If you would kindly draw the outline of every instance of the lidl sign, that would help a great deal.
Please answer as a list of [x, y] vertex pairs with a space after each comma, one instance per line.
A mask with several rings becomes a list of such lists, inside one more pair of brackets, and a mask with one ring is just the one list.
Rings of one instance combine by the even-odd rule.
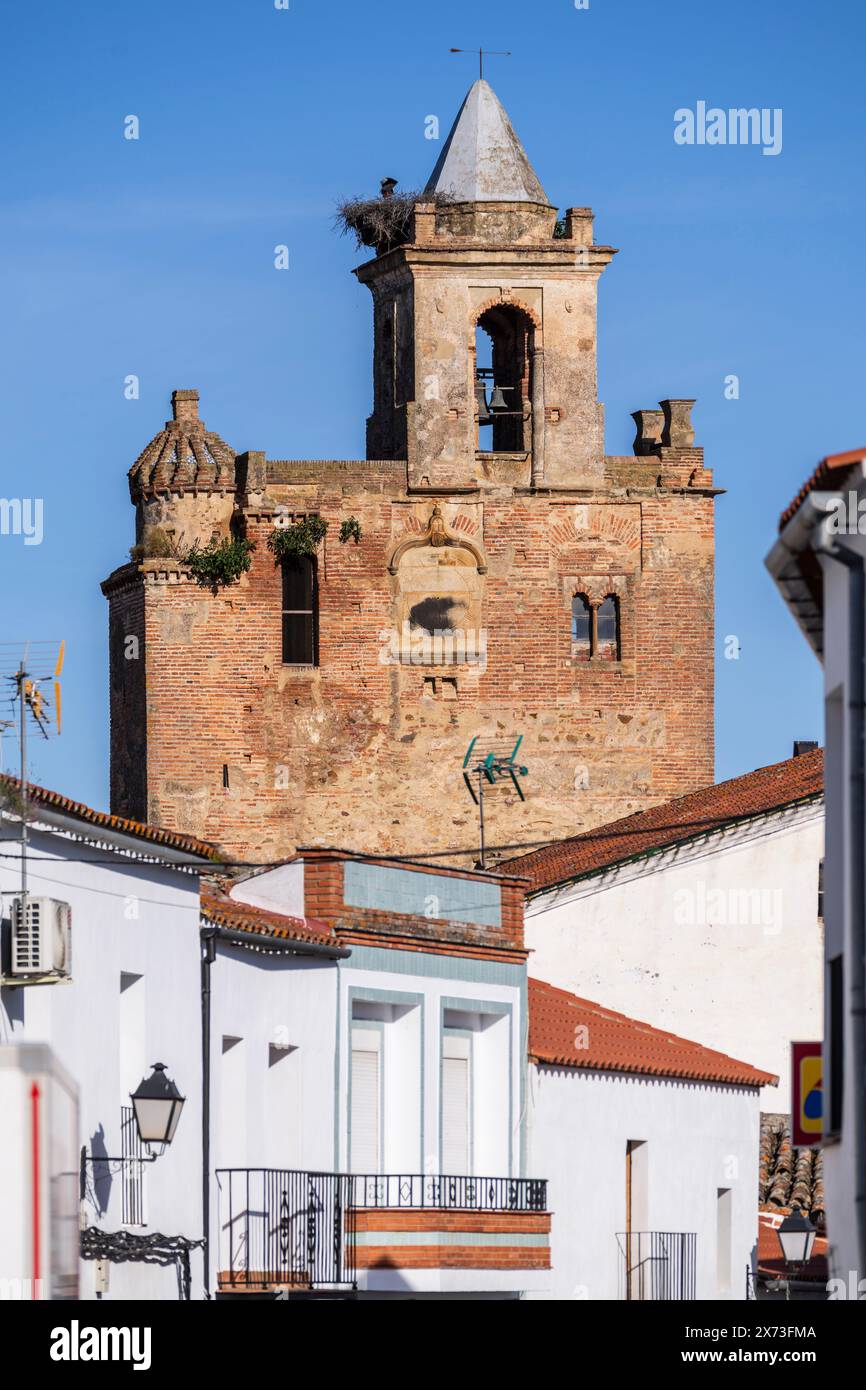
[[821, 1042], [793, 1042], [792, 1047], [792, 1144], [796, 1147], [816, 1147], [821, 1144], [823, 1132], [823, 1063]]

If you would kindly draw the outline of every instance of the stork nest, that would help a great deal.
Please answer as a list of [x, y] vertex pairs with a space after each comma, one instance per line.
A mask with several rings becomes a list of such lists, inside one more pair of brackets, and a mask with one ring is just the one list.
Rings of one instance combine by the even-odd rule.
[[395, 192], [389, 197], [377, 197], [365, 199], [357, 197], [344, 200], [336, 209], [335, 224], [342, 235], [353, 234], [357, 247], [371, 247], [380, 254], [410, 240], [411, 220], [415, 204], [419, 202], [432, 203], [439, 206], [455, 202], [452, 194], [436, 191], [410, 190], [403, 192]]

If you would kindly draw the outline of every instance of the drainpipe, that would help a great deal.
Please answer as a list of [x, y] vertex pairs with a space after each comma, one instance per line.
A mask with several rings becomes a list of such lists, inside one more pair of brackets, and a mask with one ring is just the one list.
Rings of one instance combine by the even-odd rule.
[[859, 1260], [858, 1279], [866, 1273], [866, 880], [866, 760], [864, 756], [864, 722], [866, 718], [866, 576], [864, 572], [864, 557], [854, 550], [837, 543], [827, 535], [826, 525], [817, 530], [814, 547], [817, 554], [846, 566], [849, 572], [848, 623], [849, 673], [847, 694], [850, 816], [851, 830], [849, 890], [850, 896], [850, 960], [849, 1008], [852, 1032], [852, 1059], [854, 1078], [853, 1126], [854, 1130], [855, 1207]]
[[201, 1005], [202, 1027], [202, 1220], [203, 1242], [203, 1286], [205, 1299], [210, 1300], [210, 1125], [211, 1069], [211, 968], [215, 959], [217, 929], [208, 925], [201, 930]]

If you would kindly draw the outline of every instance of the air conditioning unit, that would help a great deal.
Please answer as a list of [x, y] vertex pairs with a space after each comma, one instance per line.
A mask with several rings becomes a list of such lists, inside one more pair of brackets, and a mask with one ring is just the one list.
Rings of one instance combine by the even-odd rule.
[[67, 903], [50, 898], [27, 895], [26, 901], [21, 897], [13, 898], [11, 911], [12, 933], [11, 969], [13, 975], [55, 975], [66, 976], [70, 973], [71, 959], [71, 906]]

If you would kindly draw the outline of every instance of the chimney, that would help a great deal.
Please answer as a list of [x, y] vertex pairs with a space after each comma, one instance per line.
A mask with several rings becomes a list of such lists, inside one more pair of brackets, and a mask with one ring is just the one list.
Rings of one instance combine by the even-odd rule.
[[186, 390], [173, 390], [171, 399], [174, 421], [186, 422], [197, 421], [199, 417], [198, 413], [199, 391], [194, 389]]
[[691, 410], [695, 403], [695, 399], [671, 398], [660, 402], [664, 417], [664, 425], [662, 435], [662, 446], [678, 449], [691, 449], [694, 445], [695, 433], [691, 418]]
[[633, 446], [635, 455], [642, 456], [657, 454], [661, 446], [664, 415], [662, 409], [656, 410], [639, 410], [632, 413], [637, 429], [636, 435]]
[[819, 746], [818, 741], [805, 741], [799, 740], [794, 742], [793, 747], [793, 756], [798, 757], [802, 755], [816, 750]]

